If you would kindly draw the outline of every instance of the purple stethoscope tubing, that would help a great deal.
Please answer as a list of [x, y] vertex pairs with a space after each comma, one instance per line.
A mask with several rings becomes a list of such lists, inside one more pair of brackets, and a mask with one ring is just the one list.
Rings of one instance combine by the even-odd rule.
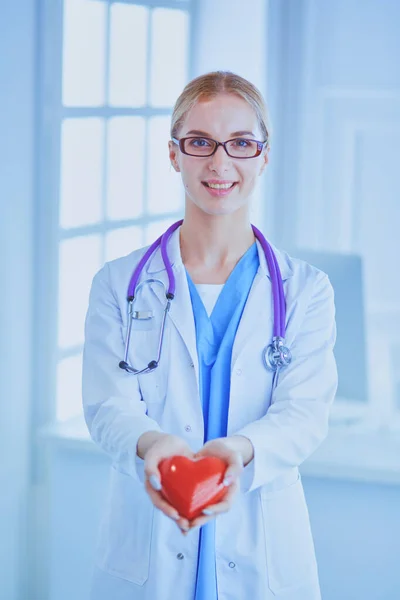
[[[167, 244], [170, 237], [175, 230], [182, 225], [183, 219], [171, 225], [147, 250], [136, 267], [128, 287], [128, 332], [125, 347], [125, 353], [124, 360], [119, 363], [120, 368], [134, 374], [148, 373], [158, 366], [160, 360], [166, 317], [170, 309], [171, 303], [174, 298], [176, 283], [171, 264], [167, 252]], [[160, 247], [163, 262], [167, 272], [169, 285], [166, 295], [167, 301], [164, 311], [158, 348], [157, 359], [152, 361], [142, 370], [135, 369], [127, 362], [133, 315], [133, 303], [135, 299], [135, 293], [139, 287], [138, 281], [146, 263], [158, 247]], [[253, 232], [263, 248], [271, 278], [274, 316], [273, 336], [272, 343], [264, 349], [263, 356], [265, 366], [270, 370], [275, 371], [289, 365], [292, 359], [290, 351], [285, 345], [285, 333], [286, 305], [281, 274], [275, 255], [270, 245], [258, 228], [252, 225]], [[148, 282], [161, 283], [160, 281], [152, 279]]]

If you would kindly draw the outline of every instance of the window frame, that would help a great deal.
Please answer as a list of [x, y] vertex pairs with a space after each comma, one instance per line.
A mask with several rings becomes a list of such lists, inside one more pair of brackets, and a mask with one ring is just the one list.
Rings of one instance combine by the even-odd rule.
[[[36, 145], [37, 151], [37, 177], [35, 194], [34, 229], [34, 254], [33, 258], [35, 279], [33, 336], [34, 344], [34, 367], [32, 426], [32, 436], [36, 436], [38, 431], [57, 421], [57, 369], [60, 359], [77, 355], [83, 348], [82, 344], [64, 350], [58, 347], [59, 248], [62, 241], [86, 235], [97, 234], [105, 235], [109, 231], [134, 225], [144, 227], [151, 223], [171, 218], [181, 218], [181, 211], [143, 216], [137, 218], [108, 221], [103, 220], [99, 223], [63, 229], [60, 224], [61, 126], [65, 118], [97, 116], [106, 119], [112, 116], [128, 116], [139, 115], [147, 118], [151, 116], [170, 115], [173, 107], [151, 107], [147, 104], [144, 108], [98, 107], [86, 107], [62, 106], [63, 27], [64, 1], [39, 0], [37, 19], [38, 40], [37, 115]], [[136, 2], [128, 0], [103, 0], [110, 8], [112, 4], [128, 4], [156, 8], [169, 8], [188, 11], [188, 80], [193, 77], [193, 62], [194, 0], [149, 0]], [[106, 83], [109, 58], [109, 18], [106, 36]], [[105, 260], [105, 243], [102, 247], [102, 264]], [[103, 207], [105, 202], [105, 192], [103, 188]]]

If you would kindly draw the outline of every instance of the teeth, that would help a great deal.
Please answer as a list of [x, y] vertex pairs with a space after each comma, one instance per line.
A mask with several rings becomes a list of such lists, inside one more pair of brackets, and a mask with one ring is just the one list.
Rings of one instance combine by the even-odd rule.
[[209, 183], [207, 184], [210, 188], [217, 189], [227, 189], [233, 186], [234, 185], [233, 183], [229, 184], [213, 184]]

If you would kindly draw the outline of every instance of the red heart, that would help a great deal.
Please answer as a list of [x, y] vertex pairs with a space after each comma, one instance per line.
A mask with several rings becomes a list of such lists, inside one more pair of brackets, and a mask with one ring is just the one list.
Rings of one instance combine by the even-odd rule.
[[192, 460], [184, 456], [175, 456], [170, 458], [162, 460], [159, 465], [162, 487], [161, 493], [170, 504], [178, 511], [180, 515], [188, 519], [189, 521], [201, 515], [204, 508], [221, 500], [228, 490], [223, 484], [224, 474], [228, 465], [222, 459], [210, 456], [202, 457], [196, 460]]

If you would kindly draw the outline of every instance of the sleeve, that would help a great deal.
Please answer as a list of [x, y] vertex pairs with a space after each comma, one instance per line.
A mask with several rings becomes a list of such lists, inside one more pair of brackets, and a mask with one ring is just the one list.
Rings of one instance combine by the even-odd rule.
[[336, 331], [334, 291], [327, 275], [320, 270], [315, 282], [312, 296], [303, 321], [291, 347], [292, 363], [279, 373], [277, 385], [273, 393], [270, 407], [264, 417], [247, 425], [235, 433], [246, 437], [252, 442], [254, 449], [254, 458], [244, 469], [241, 480], [241, 490], [246, 493], [266, 484], [278, 477], [285, 474], [285, 470], [297, 467], [316, 450], [328, 433], [329, 411], [337, 390], [338, 378], [336, 363], [333, 351], [336, 340]]
[[122, 321], [120, 309], [111, 288], [109, 266], [108, 262], [95, 276], [92, 283], [85, 323], [85, 337], [83, 353], [82, 388], [83, 408], [85, 420], [92, 440], [109, 455], [115, 467], [125, 473], [144, 483], [143, 460], [136, 455], [137, 441], [142, 434], [148, 431], [161, 431], [158, 423], [146, 416], [146, 406], [141, 396], [137, 377], [120, 368], [119, 363], [123, 358], [125, 348], [122, 333]]

